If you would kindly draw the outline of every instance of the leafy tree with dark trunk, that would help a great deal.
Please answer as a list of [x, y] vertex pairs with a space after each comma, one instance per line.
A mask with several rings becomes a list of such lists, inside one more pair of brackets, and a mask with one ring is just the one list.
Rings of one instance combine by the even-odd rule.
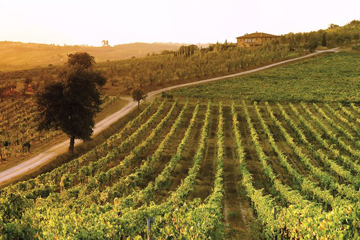
[[318, 42], [316, 38], [313, 38], [309, 40], [308, 48], [310, 51], [311, 52], [315, 52], [315, 50], [318, 46]]
[[326, 45], [327, 47], [326, 33], [323, 33], [321, 45], [325, 47]]
[[[70, 137], [70, 145], [69, 149], [73, 154], [75, 139], [80, 139], [85, 140], [90, 139], [93, 131], [95, 114], [100, 111], [101, 97], [100, 89], [106, 82], [106, 78], [100, 73], [89, 70], [93, 58], [89, 58], [89, 63], [85, 63], [82, 57], [80, 62], [72, 61], [69, 60], [69, 66], [59, 73], [59, 81], [53, 82], [47, 85], [36, 95], [36, 99], [40, 113], [39, 130], [60, 129]], [[77, 53], [73, 55], [71, 53], [68, 57], [76, 59], [78, 54], [89, 55], [86, 53]]]
[[94, 57], [85, 52], [76, 52], [78, 53], [68, 55], [69, 59], [68, 60], [68, 65], [87, 69], [94, 65], [95, 63]]
[[136, 87], [138, 88], [134, 88], [131, 93], [133, 100], [133, 101], [137, 101], [138, 103], [138, 108], [139, 110], [139, 105], [141, 100], [145, 100], [147, 96], [147, 95], [141, 87]]

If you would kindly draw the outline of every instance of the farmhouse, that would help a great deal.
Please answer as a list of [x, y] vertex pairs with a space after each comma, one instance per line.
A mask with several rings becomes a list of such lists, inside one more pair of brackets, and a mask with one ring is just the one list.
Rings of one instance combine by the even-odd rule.
[[243, 36], [237, 37], [237, 46], [240, 47], [255, 47], [263, 45], [265, 42], [275, 40], [277, 40], [281, 37], [274, 35], [265, 33], [255, 32], [256, 33], [246, 34]]

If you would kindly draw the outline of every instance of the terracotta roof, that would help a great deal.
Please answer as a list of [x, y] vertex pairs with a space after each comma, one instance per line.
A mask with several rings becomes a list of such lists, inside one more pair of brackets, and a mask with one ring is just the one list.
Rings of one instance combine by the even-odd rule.
[[265, 33], [257, 32], [256, 33], [246, 34], [243, 36], [237, 37], [237, 39], [239, 38], [243, 39], [248, 38], [265, 38], [274, 37], [278, 37], [280, 36]]

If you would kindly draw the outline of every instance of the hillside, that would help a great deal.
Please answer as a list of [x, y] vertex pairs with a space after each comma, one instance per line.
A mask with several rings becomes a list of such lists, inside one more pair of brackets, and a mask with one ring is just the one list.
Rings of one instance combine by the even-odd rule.
[[308, 59], [292, 65], [284, 66], [261, 72], [213, 83], [174, 90], [170, 94], [177, 96], [190, 96], [198, 98], [210, 97], [221, 98], [230, 98], [235, 99], [239, 98], [248, 99], [254, 101], [264, 100], [271, 101], [300, 101], [319, 102], [323, 101], [330, 102], [340, 101], [345, 102], [360, 102], [359, 92], [353, 90], [359, 88], [360, 80], [360, 54], [356, 52], [341, 52], [326, 55], [320, 58]]
[[360, 32], [360, 20], [354, 20], [349, 23], [344, 25], [345, 26], [341, 26], [334, 24], [330, 24], [329, 28], [325, 30], [328, 32], [345, 32], [359, 34]]
[[[334, 53], [328, 55], [247, 76], [172, 92], [180, 95], [172, 99], [158, 98], [130, 120], [114, 135], [82, 156], [35, 178], [6, 187], [0, 191], [0, 198], [4, 211], [0, 208], [2, 231], [7, 236], [25, 236], [29, 238], [51, 239], [55, 236], [72, 239], [119, 239], [124, 238], [141, 239], [147, 236], [147, 220], [153, 219], [152, 238], [179, 239], [185, 238], [200, 239], [319, 239], [324, 236], [332, 239], [356, 239], [359, 234], [360, 167], [359, 163], [360, 119], [359, 99], [355, 86], [359, 84], [359, 74], [350, 71], [359, 61], [359, 53]], [[234, 89], [234, 93], [226, 94], [225, 89]]]
[[[50, 239], [54, 236], [75, 239], [96, 239], [102, 236], [107, 239], [122, 238], [138, 239], [147, 235], [146, 219], [154, 217], [153, 232], [154, 239], [187, 236], [191, 236], [195, 239], [223, 239], [225, 233], [228, 239], [269, 239], [279, 234], [286, 240], [289, 236], [300, 238], [310, 230], [317, 237], [326, 234], [335, 240], [341, 234], [352, 240], [357, 233], [359, 201], [358, 184], [359, 164], [354, 161], [360, 156], [356, 146], [358, 123], [351, 125], [350, 119], [360, 119], [358, 105], [270, 103], [265, 102], [204, 100], [199, 102], [194, 99], [164, 100], [154, 102], [137, 117], [107, 141], [81, 157], [36, 178], [10, 186], [1, 192], [2, 204], [12, 210], [1, 215], [5, 220], [4, 231], [14, 234], [15, 230], [9, 229], [14, 220], [19, 227], [18, 231], [24, 231], [32, 238]], [[16, 210], [12, 204], [14, 198], [19, 205]], [[8, 214], [17, 218], [8, 223]], [[193, 228], [195, 222], [203, 223]], [[322, 221], [327, 218], [335, 219], [331, 221]]]
[[[277, 61], [292, 58], [307, 53], [302, 50], [296, 51], [291, 51], [287, 48], [280, 47], [277, 45], [267, 45], [256, 49], [237, 48], [234, 44], [211, 44], [208, 48], [200, 48], [194, 45], [181, 47], [175, 51], [167, 51], [161, 54], [157, 54], [140, 58], [133, 58], [121, 60], [101, 62], [96, 64], [95, 68], [103, 72], [109, 80], [104, 89], [108, 95], [116, 95], [120, 93], [128, 93], [134, 86], [139, 85], [143, 86], [147, 92], [148, 91], [161, 88], [167, 84], [177, 84], [207, 78], [214, 76], [219, 76], [241, 71]], [[55, 77], [58, 67], [43, 67], [30, 69], [4, 72], [0, 72], [0, 91], [5, 93], [13, 89], [20, 92], [23, 87], [23, 82], [26, 77], [30, 77], [33, 81], [34, 89], [40, 89], [47, 82]]]
[[[105, 93], [127, 93], [138, 85], [149, 91], [180, 83], [240, 72], [312, 52], [317, 48], [324, 49], [341, 45], [340, 52], [320, 52], [281, 66], [229, 78], [177, 89], [154, 96], [150, 92], [146, 102], [128, 115], [115, 127], [111, 126], [113, 136], [106, 137], [77, 155], [69, 156], [63, 164], [0, 189], [0, 239], [182, 239], [360, 239], [360, 93], [360, 53], [348, 46], [359, 46], [358, 21], [354, 21], [343, 27], [332, 25], [328, 30], [284, 35], [279, 42], [273, 42], [258, 48], [239, 48], [232, 44], [214, 44], [206, 49], [190, 46], [147, 57], [113, 61], [106, 57], [95, 66], [110, 79], [105, 87]], [[7, 131], [1, 152], [7, 158], [24, 154], [22, 142], [30, 140], [40, 145], [52, 138], [53, 132], [42, 135], [30, 130], [35, 128], [35, 107], [30, 98], [24, 104], [20, 96], [22, 89], [24, 99], [28, 89], [37, 90], [54, 76], [58, 67], [49, 67], [0, 73], [0, 88], [19, 93], [19, 97], [0, 98], [0, 116], [3, 121], [3, 132]], [[81, 47], [97, 59], [96, 48], [104, 57], [108, 48], [114, 50], [118, 46], [94, 48]], [[59, 46], [30, 46], [31, 52], [51, 52]], [[118, 96], [106, 98], [109, 105], [116, 103]], [[23, 83], [27, 75], [34, 80], [29, 86]], [[72, 52], [81, 51], [66, 45]], [[16, 142], [14, 149], [9, 142]]]
[[86, 52], [95, 57], [95, 62], [100, 62], [118, 60], [134, 57], [143, 57], [150, 53], [159, 53], [164, 50], [176, 50], [184, 44], [172, 43], [134, 43], [103, 47], [81, 46], [63, 46], [31, 43], [11, 42], [0, 42], [0, 71], [7, 71], [25, 69], [47, 66], [50, 64], [55, 65], [60, 65], [67, 61], [67, 54], [78, 52]]
[[300, 48], [308, 50], [313, 51], [317, 48], [332, 48], [336, 46], [348, 46], [352, 44], [358, 44], [360, 41], [360, 20], [354, 20], [349, 23], [341, 26], [334, 24], [330, 24], [327, 29], [321, 29], [317, 31], [292, 33], [292, 32], [281, 36], [280, 41], [281, 44], [288, 44], [289, 48], [294, 49], [298, 49]]

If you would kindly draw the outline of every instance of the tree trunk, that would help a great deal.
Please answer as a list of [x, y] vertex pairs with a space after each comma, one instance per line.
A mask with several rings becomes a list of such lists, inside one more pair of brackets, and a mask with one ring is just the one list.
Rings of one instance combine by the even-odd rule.
[[74, 152], [75, 138], [75, 136], [71, 136], [70, 138], [70, 142], [69, 151], [70, 152], [73, 154]]

